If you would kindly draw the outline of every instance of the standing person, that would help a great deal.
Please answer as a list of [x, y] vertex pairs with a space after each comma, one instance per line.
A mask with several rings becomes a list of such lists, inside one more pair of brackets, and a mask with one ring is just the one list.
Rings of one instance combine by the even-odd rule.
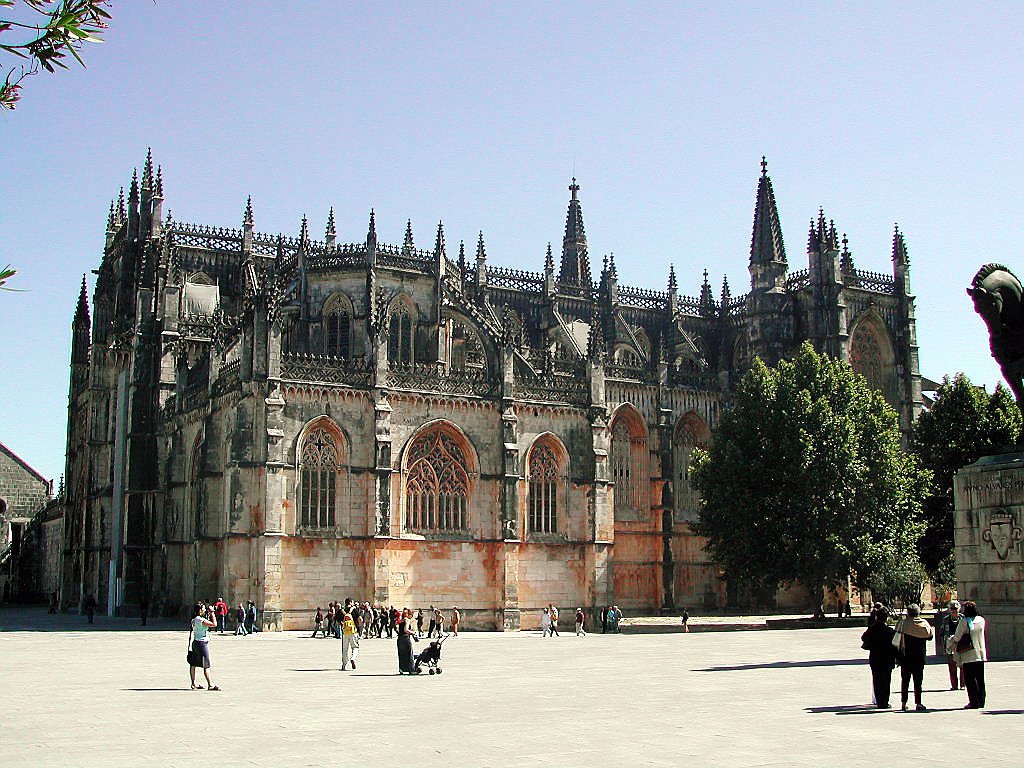
[[217, 619], [217, 625], [218, 631], [222, 634], [224, 633], [225, 629], [226, 616], [228, 612], [228, 606], [222, 597], [218, 597], [214, 607]]
[[457, 606], [453, 606], [451, 617], [451, 630], [455, 636], [458, 636], [459, 625], [461, 620], [461, 614]]
[[[421, 636], [423, 632], [424, 616], [422, 608], [418, 608], [416, 612], [415, 619], [417, 630], [417, 634]], [[396, 626], [397, 628], [397, 621]]]
[[550, 635], [551, 631], [551, 619], [549, 610], [546, 606], [543, 610], [541, 619], [542, 637], [546, 637]]
[[48, 614], [54, 614], [57, 612], [58, 604], [58, 593], [55, 589], [50, 595]]
[[313, 621], [314, 621], [314, 629], [311, 637], [315, 638], [318, 631], [325, 635], [327, 634], [324, 628], [324, 615], [322, 610], [318, 605], [316, 611]]
[[427, 637], [432, 638], [437, 625], [436, 620], [437, 615], [437, 611], [432, 604], [429, 608], [430, 619], [428, 629]]
[[146, 627], [149, 613], [149, 599], [148, 595], [144, 593], [140, 599], [140, 621], [141, 625]]
[[607, 633], [608, 625], [608, 612], [609, 610], [607, 606], [603, 606], [601, 610], [600, 614], [602, 629], [602, 634]]
[[194, 604], [191, 626], [192, 640], [191, 644], [190, 675], [192, 690], [202, 689], [203, 685], [197, 685], [195, 679], [196, 669], [202, 667], [208, 690], [213, 691], [220, 691], [219, 687], [213, 684], [209, 672], [211, 665], [208, 646], [209, 642], [208, 629], [216, 625], [205, 605], [201, 603]]
[[84, 602], [84, 608], [89, 624], [94, 624], [94, 616], [97, 606], [97, 601], [90, 591], [87, 596]]
[[246, 628], [248, 633], [251, 634], [257, 632], [257, 608], [255, 602], [249, 599], [246, 616]]
[[551, 628], [552, 636], [559, 636], [557, 625], [558, 623], [558, 609], [551, 603], [549, 603], [549, 611], [551, 619]]
[[244, 636], [248, 634], [245, 627], [246, 612], [243, 603], [240, 602], [236, 610], [236, 625], [235, 636], [239, 635]]
[[439, 638], [443, 636], [444, 618], [442, 611], [439, 608], [434, 610], [434, 618], [437, 636]]
[[399, 674], [406, 673], [412, 675], [414, 672], [413, 649], [412, 645], [414, 633], [413, 628], [413, 615], [411, 609], [404, 608], [397, 626], [397, 649], [399, 669]]
[[683, 632], [687, 633], [690, 631], [689, 628], [688, 623], [690, 616], [688, 612], [685, 608], [682, 608], [681, 620], [681, 624], [683, 628]]
[[581, 607], [577, 607], [575, 615], [575, 630], [577, 636], [587, 636], [584, 628], [585, 620], [585, 615]]
[[941, 638], [940, 649], [945, 653], [948, 667], [951, 690], [956, 690], [960, 688], [966, 688], [964, 671], [958, 660], [955, 646], [955, 642], [951, 642], [963, 617], [960, 612], [960, 603], [955, 600], [950, 602], [948, 608], [937, 623], [936, 634]]
[[614, 612], [615, 624], [615, 633], [621, 633], [621, 624], [623, 616], [623, 612], [621, 610], [617, 605], [612, 605], [612, 611]]
[[920, 617], [920, 606], [913, 604], [907, 607], [907, 615], [898, 625], [896, 631], [902, 634], [901, 687], [901, 702], [903, 711], [907, 711], [909, 680], [914, 679], [914, 696], [917, 711], [927, 711], [921, 700], [923, 673], [927, 655], [927, 642], [933, 635], [930, 625]]
[[341, 669], [345, 670], [350, 662], [354, 671], [356, 668], [356, 659], [358, 655], [359, 645], [359, 636], [355, 621], [351, 613], [347, 611], [342, 611], [339, 623], [341, 627], [341, 658], [342, 662]]
[[[986, 697], [986, 690], [984, 674], [984, 666], [987, 659], [987, 649], [985, 633], [986, 625], [985, 619], [979, 615], [975, 601], [966, 601], [963, 606], [963, 617], [952, 639], [954, 647], [957, 648], [957, 658], [962, 667], [969, 701], [964, 709], [980, 709], [985, 707]], [[970, 639], [970, 647], [966, 647], [966, 640], [961, 646], [961, 640], [968, 635]]]
[[887, 624], [888, 611], [884, 609], [877, 609], [872, 612], [871, 622], [862, 636], [862, 648], [869, 651], [869, 663], [871, 671], [875, 705], [882, 710], [892, 708], [889, 702], [892, 671], [895, 665], [895, 657], [892, 639], [895, 633]]

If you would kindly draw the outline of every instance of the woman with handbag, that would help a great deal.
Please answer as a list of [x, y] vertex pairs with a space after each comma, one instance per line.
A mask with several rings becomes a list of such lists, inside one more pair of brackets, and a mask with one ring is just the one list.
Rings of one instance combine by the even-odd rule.
[[963, 617], [960, 612], [961, 607], [958, 601], [954, 600], [949, 603], [948, 611], [941, 621], [941, 633], [944, 639], [943, 651], [945, 652], [949, 674], [951, 690], [955, 690], [966, 687], [964, 672], [958, 661], [953, 637]]
[[893, 640], [899, 642], [898, 654], [901, 667], [901, 702], [903, 711], [907, 711], [909, 680], [914, 679], [914, 696], [917, 711], [928, 711], [921, 701], [924, 668], [927, 655], [927, 641], [933, 638], [932, 628], [920, 615], [920, 606], [913, 604], [907, 608], [907, 616], [899, 622], [896, 630], [898, 637]]
[[862, 648], [869, 651], [869, 663], [871, 670], [875, 704], [879, 709], [887, 709], [891, 707], [889, 702], [892, 671], [895, 665], [895, 657], [892, 642], [894, 630], [887, 625], [888, 609], [879, 608], [872, 611], [871, 622], [862, 636]]
[[976, 603], [972, 601], [966, 601], [963, 606], [964, 619], [960, 622], [952, 638], [957, 655], [957, 659], [963, 670], [969, 702], [964, 709], [979, 709], [985, 707], [986, 693], [984, 674], [984, 664], [987, 659], [987, 650], [985, 636], [985, 619], [978, 615]]
[[197, 685], [195, 681], [196, 669], [202, 667], [207, 683], [207, 690], [219, 692], [220, 688], [212, 683], [209, 671], [211, 665], [208, 647], [209, 641], [208, 629], [217, 626], [216, 622], [211, 617], [205, 605], [198, 603], [194, 606], [190, 632], [190, 649], [187, 655], [187, 660], [190, 666], [191, 690], [203, 689], [203, 685]]

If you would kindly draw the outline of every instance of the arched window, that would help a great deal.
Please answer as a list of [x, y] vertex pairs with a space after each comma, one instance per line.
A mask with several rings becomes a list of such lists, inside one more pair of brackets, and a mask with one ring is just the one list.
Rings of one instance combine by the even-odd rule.
[[413, 359], [412, 328], [412, 321], [410, 313], [407, 307], [403, 305], [399, 305], [391, 312], [389, 320], [388, 345], [388, 362], [407, 364], [412, 363]]
[[639, 415], [634, 411], [628, 411], [617, 416], [612, 426], [611, 461], [611, 473], [615, 486], [614, 494], [616, 518], [626, 520], [644, 519], [648, 511], [647, 439]]
[[196, 539], [205, 534], [205, 519], [204, 498], [201, 474], [203, 442], [203, 437], [200, 433], [194, 444], [189, 473], [188, 497], [193, 523], [193, 534]]
[[560, 494], [562, 482], [559, 459], [554, 446], [548, 441], [543, 441], [533, 447], [529, 454], [528, 471], [529, 484], [527, 530], [531, 533], [556, 533], [558, 529], [558, 513], [561, 505]]
[[674, 470], [673, 475], [673, 496], [674, 514], [676, 521], [683, 522], [695, 521], [699, 515], [700, 494], [691, 487], [689, 466], [695, 449], [706, 444], [710, 432], [703, 420], [692, 411], [681, 418], [676, 428], [673, 443]]
[[325, 427], [315, 427], [304, 437], [299, 467], [300, 480], [300, 526], [305, 527], [321, 528], [334, 526], [336, 517], [336, 503], [339, 463], [339, 451], [334, 437]]
[[870, 386], [882, 392], [885, 398], [892, 404], [897, 400], [893, 373], [894, 363], [892, 349], [882, 323], [870, 316], [856, 325], [851, 336], [850, 345], [850, 363], [854, 370], [864, 376]]
[[468, 528], [469, 476], [467, 471], [465, 454], [455, 438], [442, 428], [434, 428], [417, 437], [409, 449], [406, 489], [406, 524], [409, 529], [428, 532], [463, 531]]
[[326, 354], [347, 359], [351, 357], [351, 313], [343, 300], [336, 296], [331, 299], [325, 306], [323, 313], [323, 334]]
[[637, 352], [630, 346], [623, 345], [616, 348], [614, 356], [614, 362], [625, 367], [634, 368], [640, 368], [643, 364]]

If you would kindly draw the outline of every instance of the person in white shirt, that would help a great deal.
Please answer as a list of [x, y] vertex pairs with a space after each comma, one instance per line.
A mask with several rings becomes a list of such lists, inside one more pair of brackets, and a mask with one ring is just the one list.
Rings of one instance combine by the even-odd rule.
[[190, 660], [190, 677], [192, 690], [203, 689], [203, 685], [197, 685], [195, 679], [197, 668], [202, 667], [208, 690], [219, 692], [220, 688], [212, 683], [209, 670], [211, 666], [209, 651], [209, 629], [218, 626], [213, 617], [212, 610], [202, 603], [197, 603], [194, 607], [191, 624], [192, 638]]
[[[984, 669], [987, 653], [985, 634], [985, 619], [978, 615], [976, 602], [967, 600], [963, 605], [963, 613], [964, 619], [960, 621], [954, 634], [950, 641], [957, 654], [957, 660], [962, 668], [969, 700], [964, 709], [980, 709], [985, 707], [986, 695]], [[959, 648], [961, 639], [969, 635], [971, 648]]]
[[542, 637], [548, 636], [551, 632], [552, 623], [548, 608], [544, 607], [541, 620], [542, 632]]

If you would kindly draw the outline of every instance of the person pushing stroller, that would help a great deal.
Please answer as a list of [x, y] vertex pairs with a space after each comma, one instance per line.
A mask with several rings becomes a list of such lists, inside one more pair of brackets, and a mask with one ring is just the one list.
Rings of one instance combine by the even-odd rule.
[[442, 643], [451, 635], [447, 633], [435, 640], [430, 642], [427, 647], [415, 657], [414, 663], [413, 674], [422, 674], [421, 666], [426, 665], [429, 675], [440, 674], [444, 671], [440, 666], [441, 652]]

